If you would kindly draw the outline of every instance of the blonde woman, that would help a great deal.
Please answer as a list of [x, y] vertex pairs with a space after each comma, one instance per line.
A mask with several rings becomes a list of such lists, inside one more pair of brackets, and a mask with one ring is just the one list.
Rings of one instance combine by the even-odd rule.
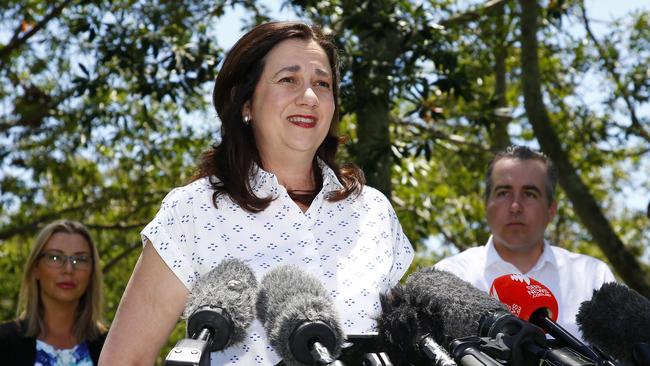
[[4, 362], [13, 365], [96, 365], [106, 334], [106, 328], [100, 320], [102, 316], [102, 281], [98, 252], [86, 227], [79, 222], [64, 220], [60, 220], [47, 225], [39, 234], [25, 265], [17, 314], [17, 319], [0, 325], [0, 353]]

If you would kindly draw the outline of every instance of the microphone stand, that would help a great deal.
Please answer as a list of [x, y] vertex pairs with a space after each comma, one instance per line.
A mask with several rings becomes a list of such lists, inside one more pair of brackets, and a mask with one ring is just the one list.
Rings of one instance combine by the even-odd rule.
[[561, 342], [583, 356], [588, 358], [598, 365], [601, 366], [613, 366], [618, 365], [614, 361], [605, 356], [598, 353], [593, 349], [575, 337], [548, 317], [547, 312], [544, 308], [536, 311], [531, 315], [530, 320], [531, 323], [538, 326], [546, 331], [557, 340]]
[[393, 366], [393, 365], [388, 356], [385, 352], [380, 352], [378, 353], [367, 353], [363, 355], [362, 360], [362, 366]]
[[230, 339], [233, 329], [233, 323], [228, 313], [223, 309], [219, 307], [208, 305], [204, 305], [196, 310], [187, 321], [187, 334], [188, 338], [181, 339], [170, 351], [165, 360], [165, 366], [209, 366], [210, 360], [210, 352], [218, 351], [224, 348]]
[[344, 366], [344, 363], [335, 359], [331, 354], [329, 350], [334, 349], [336, 342], [336, 335], [330, 326], [321, 321], [306, 321], [297, 327], [291, 334], [289, 339], [290, 349], [297, 361], [307, 364], [323, 366]]
[[342, 362], [332, 358], [329, 352], [325, 346], [319, 342], [315, 341], [310, 348], [310, 353], [312, 356], [316, 365], [331, 366], [345, 366]]
[[598, 366], [597, 360], [592, 360], [568, 347], [553, 349], [548, 346], [547, 341], [541, 328], [518, 318], [510, 313], [498, 311], [484, 315], [479, 322], [479, 336], [494, 338], [505, 345], [510, 349], [506, 357], [497, 356], [512, 365], [536, 365], [540, 364], [559, 366]]
[[434, 361], [434, 366], [456, 366], [456, 363], [450, 358], [449, 354], [445, 351], [443, 347], [433, 340], [430, 335], [426, 335], [420, 340], [419, 345], [421, 350], [429, 359]]
[[204, 328], [196, 339], [190, 338], [181, 339], [169, 352], [165, 360], [165, 366], [208, 366], [210, 361], [209, 352], [204, 352], [209, 348], [211, 333], [208, 328]]
[[[498, 362], [498, 361], [482, 351], [486, 343], [486, 339], [472, 336], [468, 337], [457, 338], [450, 343], [450, 351], [455, 361], [462, 366], [503, 366], [503, 363]], [[499, 351], [504, 351], [509, 352], [509, 349], [502, 349], [498, 347]]]

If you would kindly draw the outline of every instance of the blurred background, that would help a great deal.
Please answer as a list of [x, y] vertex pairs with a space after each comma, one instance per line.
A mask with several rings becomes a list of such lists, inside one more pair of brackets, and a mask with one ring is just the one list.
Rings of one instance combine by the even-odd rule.
[[[525, 14], [516, 0], [466, 1], [440, 0], [326, 1], [184, 0], [45, 1], [3, 0], [0, 9], [0, 321], [14, 317], [23, 264], [39, 229], [56, 218], [79, 219], [90, 228], [100, 251], [106, 286], [107, 321], [111, 321], [142, 245], [139, 232], [153, 217], [167, 191], [189, 182], [201, 152], [219, 140], [220, 123], [210, 103], [212, 85], [223, 57], [242, 32], [263, 21], [295, 19], [318, 24], [334, 35], [343, 63], [341, 132], [349, 137], [341, 159], [357, 163], [365, 171], [368, 182], [391, 198], [405, 231], [418, 252], [414, 267], [429, 265], [445, 256], [485, 242], [489, 235], [483, 212], [484, 175], [491, 153], [515, 142], [542, 150], [560, 167], [559, 212], [548, 233], [555, 244], [605, 260], [623, 282], [650, 298], [650, 5], [647, 1], [567, 0], [539, 1], [536, 14]], [[537, 43], [521, 37], [522, 19], [536, 19]], [[184, 327], [180, 322], [162, 356], [183, 335]], [[539, 56], [539, 74], [521, 61]]]

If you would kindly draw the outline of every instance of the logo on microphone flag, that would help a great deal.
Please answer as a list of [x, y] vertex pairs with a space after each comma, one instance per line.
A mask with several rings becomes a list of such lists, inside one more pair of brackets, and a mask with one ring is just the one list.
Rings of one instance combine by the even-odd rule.
[[557, 301], [549, 289], [543, 284], [531, 277], [521, 274], [507, 274], [496, 278], [493, 282], [489, 292], [490, 296], [508, 306], [511, 312], [518, 317], [525, 320], [529, 320], [533, 312], [541, 308], [547, 308], [549, 318], [556, 322], [558, 315], [558, 306]]

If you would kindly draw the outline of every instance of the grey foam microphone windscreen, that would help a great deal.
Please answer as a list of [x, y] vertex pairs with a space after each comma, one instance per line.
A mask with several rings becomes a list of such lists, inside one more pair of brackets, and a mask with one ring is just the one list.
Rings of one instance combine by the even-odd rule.
[[189, 318], [198, 310], [207, 305], [214, 308], [219, 308], [225, 311], [233, 322], [232, 333], [225, 347], [244, 341], [246, 330], [250, 325], [255, 317], [255, 302], [258, 285], [254, 272], [246, 263], [237, 259], [226, 259], [209, 272], [198, 279], [191, 290], [189, 294], [183, 316], [185, 318]]
[[330, 328], [334, 337], [333, 348], [330, 352], [332, 356], [337, 357], [340, 353], [344, 335], [339, 323], [339, 318], [332, 300], [327, 291], [319, 280], [294, 266], [280, 266], [268, 272], [261, 281], [256, 306], [258, 319], [262, 322], [265, 329], [270, 343], [282, 358], [286, 365], [301, 365], [305, 363], [297, 360], [292, 348], [291, 340], [296, 329], [307, 322], [322, 322]]
[[650, 301], [634, 290], [624, 285], [613, 282], [603, 284], [601, 288], [593, 292], [592, 299], [582, 303], [576, 316], [576, 320], [585, 340], [629, 365], [636, 365], [633, 355], [633, 344], [639, 342], [650, 343]]

